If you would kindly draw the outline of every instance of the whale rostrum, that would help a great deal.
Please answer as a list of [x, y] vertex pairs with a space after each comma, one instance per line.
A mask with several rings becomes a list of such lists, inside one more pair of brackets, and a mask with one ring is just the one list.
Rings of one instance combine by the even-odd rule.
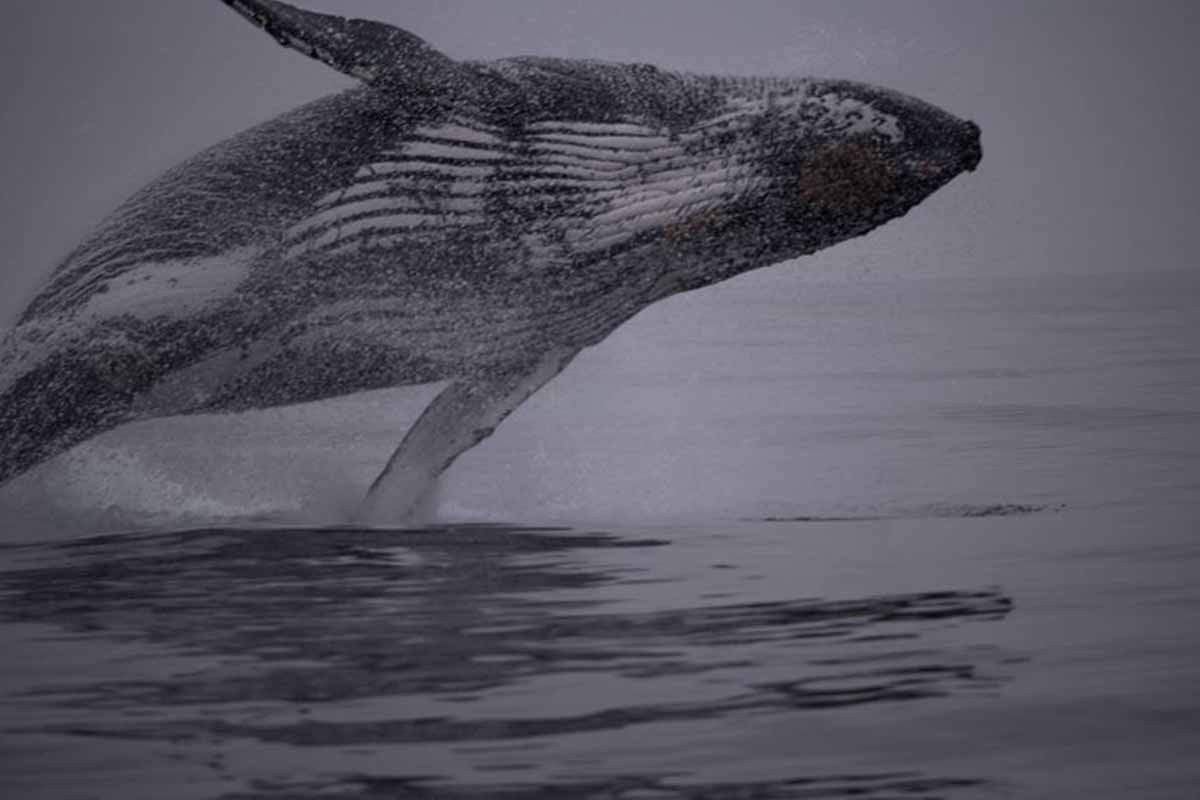
[[912, 97], [860, 83], [822, 79], [726, 77], [682, 74], [647, 65], [525, 57], [486, 62], [454, 61], [406, 31], [385, 24], [307, 12], [273, 0], [222, 0], [281, 43], [362, 81], [358, 87], [318, 100], [216, 145], [163, 174], [122, 204], [54, 270], [7, 336], [0, 357], [0, 483], [123, 422], [169, 415], [239, 411], [300, 403], [378, 388], [445, 381], [449, 384], [409, 431], [370, 491], [363, 512], [375, 520], [401, 519], [443, 470], [587, 347], [657, 300], [826, 248], [900, 216], [982, 158], [978, 127]]

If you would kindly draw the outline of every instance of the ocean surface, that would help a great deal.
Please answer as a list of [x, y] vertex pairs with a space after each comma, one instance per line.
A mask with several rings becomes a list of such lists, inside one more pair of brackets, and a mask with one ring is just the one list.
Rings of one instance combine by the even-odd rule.
[[1194, 798], [1200, 795], [1200, 274], [1163, 273], [1068, 277], [891, 279], [867, 274], [836, 279], [775, 269], [654, 306], [583, 357], [446, 474], [422, 527], [364, 531], [342, 523], [435, 386], [234, 417], [151, 421], [106, 435], [0, 490], [0, 796], [7, 798], [220, 798], [750, 800], [785, 798]]

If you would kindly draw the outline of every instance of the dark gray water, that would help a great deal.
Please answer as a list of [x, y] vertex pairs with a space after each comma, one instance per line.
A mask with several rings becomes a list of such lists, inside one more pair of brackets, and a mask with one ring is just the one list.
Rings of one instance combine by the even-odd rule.
[[[403, 531], [367, 531], [236, 519], [277, 506], [296, 516], [337, 507], [338, 480], [285, 493], [296, 450], [262, 448], [248, 426], [220, 454], [230, 473], [217, 479], [196, 467], [218, 449], [187, 444], [215, 435], [215, 421], [193, 420], [112, 439], [7, 491], [0, 563], [0, 795], [27, 798], [828, 798], [1193, 798], [1200, 783], [1200, 538], [1200, 363], [1193, 277], [1124, 277], [1088, 286], [1045, 279], [990, 284], [811, 285], [785, 297], [771, 280], [730, 287], [740, 303], [726, 319], [704, 311], [689, 328], [687, 302], [639, 319], [619, 337], [457, 468], [442, 492], [448, 518], [536, 519], [537, 524], [453, 524]], [[388, 446], [364, 443], [333, 472], [366, 471]], [[335, 452], [315, 424], [305, 446]], [[108, 506], [102, 519], [80, 516], [87, 502]], [[354, 423], [367, 431], [383, 423], [363, 412]]]

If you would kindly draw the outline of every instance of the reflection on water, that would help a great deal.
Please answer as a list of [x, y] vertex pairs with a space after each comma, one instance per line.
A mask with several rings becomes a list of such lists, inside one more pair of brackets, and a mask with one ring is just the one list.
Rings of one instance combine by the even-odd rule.
[[[779, 800], [795, 798], [934, 798], [952, 790], [980, 788], [979, 781], [921, 778], [908, 773], [873, 775], [851, 775], [764, 782], [680, 787], [664, 779], [638, 776], [538, 787], [491, 786], [466, 789], [431, 788], [426, 781], [405, 779], [350, 778], [336, 796], [367, 800], [384, 800], [437, 797], [449, 800], [553, 800], [569, 798], [620, 800]], [[316, 786], [305, 787], [285, 784], [264, 784], [260, 791], [230, 796], [230, 800], [274, 797], [276, 789], [297, 800], [331, 796]]]
[[[676, 579], [647, 568], [638, 555], [678, 547], [671, 539], [490, 526], [462, 526], [418, 531], [293, 530], [287, 531], [215, 530], [105, 537], [54, 546], [8, 547], [0, 551], [0, 620], [52, 625], [89, 665], [73, 673], [54, 662], [31, 666], [5, 716], [8, 741], [52, 739], [69, 774], [74, 751], [100, 741], [164, 745], [180, 763], [205, 762], [214, 784], [198, 796], [258, 797], [637, 798], [926, 797], [957, 795], [986, 784], [977, 776], [934, 776], [922, 771], [817, 773], [805, 769], [799, 747], [784, 751], [749, 778], [730, 779], [740, 752], [712, 752], [711, 731], [777, 719], [794, 727], [798, 716], [993, 692], [1006, 677], [996, 653], [930, 637], [950, 626], [1001, 619], [1012, 609], [1011, 599], [995, 589], [949, 590], [830, 599], [799, 596], [765, 600], [712, 591], [704, 604], [647, 599]], [[685, 768], [656, 768], [652, 754], [629, 755], [630, 744], [662, 742], [665, 732], [695, 760]], [[161, 751], [143, 745], [137, 759], [162, 760]], [[722, 563], [711, 572], [738, 571], [737, 563]]]

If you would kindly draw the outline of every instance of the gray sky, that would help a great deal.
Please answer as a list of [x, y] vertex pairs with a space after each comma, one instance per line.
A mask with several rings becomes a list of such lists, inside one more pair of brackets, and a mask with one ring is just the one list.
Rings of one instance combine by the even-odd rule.
[[[980, 172], [958, 179], [901, 221], [808, 260], [810, 269], [893, 275], [1138, 270], [1196, 267], [1189, 234], [1200, 227], [1200, 117], [1193, 83], [1199, 71], [1200, 5], [1189, 2], [1057, 2], [697, 0], [311, 0], [308, 8], [384, 20], [410, 29], [453, 57], [482, 59], [529, 54], [652, 62], [668, 68], [745, 74], [824, 75], [887, 85], [921, 97], [982, 125], [985, 156]], [[279, 46], [213, 0], [42, 0], [8, 6], [0, 40], [2, 214], [0, 218], [0, 322], [17, 312], [41, 279], [106, 212], [163, 169], [230, 134], [349, 83], [348, 79]]]

